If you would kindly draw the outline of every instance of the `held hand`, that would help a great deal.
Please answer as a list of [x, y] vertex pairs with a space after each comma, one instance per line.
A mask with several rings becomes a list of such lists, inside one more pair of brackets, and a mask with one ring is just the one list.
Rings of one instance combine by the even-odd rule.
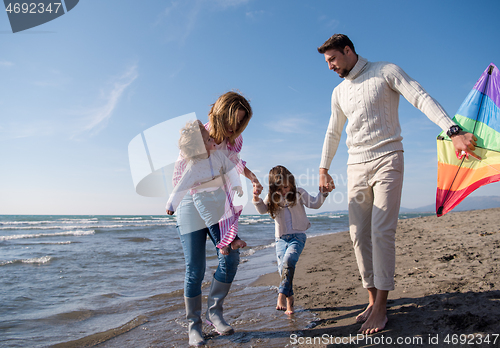
[[331, 192], [335, 187], [334, 182], [332, 178], [328, 173], [328, 170], [324, 168], [320, 168], [319, 170], [320, 176], [319, 184], [320, 192]]
[[254, 190], [253, 196], [253, 200], [254, 202], [258, 202], [260, 198], [260, 193], [256, 193]]
[[168, 215], [173, 215], [174, 213], [174, 211], [166, 210], [168, 211], [166, 211]]
[[236, 191], [239, 197], [242, 197], [243, 193], [243, 190], [241, 186], [236, 186], [232, 188], [232, 190]]
[[256, 179], [252, 182], [253, 184], [253, 194], [255, 198], [255, 195], [259, 196], [261, 193], [263, 189], [262, 185], [261, 185], [257, 179]]
[[481, 158], [473, 152], [475, 149], [477, 138], [472, 134], [461, 131], [460, 133], [451, 137], [451, 139], [457, 153], [461, 155], [462, 151], [463, 151], [477, 159], [481, 161]]

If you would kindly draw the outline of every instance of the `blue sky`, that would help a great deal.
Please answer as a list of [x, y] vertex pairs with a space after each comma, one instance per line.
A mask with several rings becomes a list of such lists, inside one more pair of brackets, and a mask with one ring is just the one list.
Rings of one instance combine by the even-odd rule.
[[[0, 214], [164, 214], [165, 198], [142, 197], [135, 192], [129, 166], [128, 145], [137, 134], [164, 121], [192, 112], [205, 122], [211, 104], [224, 92], [237, 89], [249, 99], [255, 114], [244, 133], [243, 160], [261, 178], [276, 164], [286, 165], [310, 193], [317, 193], [317, 175], [324, 135], [329, 121], [331, 91], [342, 80], [330, 70], [315, 49], [334, 33], [345, 33], [352, 39], [359, 54], [371, 61], [389, 61], [399, 65], [422, 85], [452, 117], [489, 62], [500, 65], [500, 48], [498, 44], [500, 3], [496, 1], [332, 1], [277, 1], [251, 0], [161, 1], [83, 0], [70, 12], [50, 22], [12, 35], [6, 12], [0, 16], [0, 164]], [[405, 176], [402, 206], [412, 208], [434, 203], [436, 187], [436, 137], [440, 129], [402, 98], [400, 102], [400, 116], [405, 154]], [[330, 171], [338, 178], [335, 194], [320, 211], [345, 209], [347, 151], [344, 134]], [[473, 195], [500, 195], [500, 184], [492, 184], [476, 191]], [[245, 212], [255, 212], [251, 206]]]

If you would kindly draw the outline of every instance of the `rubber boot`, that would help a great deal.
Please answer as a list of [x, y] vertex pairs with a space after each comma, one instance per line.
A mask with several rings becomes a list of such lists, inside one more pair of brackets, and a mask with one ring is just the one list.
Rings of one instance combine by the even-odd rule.
[[203, 337], [202, 330], [201, 309], [202, 311], [202, 295], [200, 295], [192, 298], [184, 297], [186, 310], [186, 318], [188, 321], [188, 326], [189, 346], [200, 346], [205, 344], [205, 341]]
[[211, 285], [210, 292], [208, 296], [207, 301], [208, 308], [206, 314], [206, 318], [208, 323], [214, 326], [216, 331], [221, 335], [230, 335], [234, 333], [233, 328], [224, 320], [223, 315], [223, 303], [225, 298], [228, 293], [232, 283], [223, 283], [218, 281], [214, 278]]

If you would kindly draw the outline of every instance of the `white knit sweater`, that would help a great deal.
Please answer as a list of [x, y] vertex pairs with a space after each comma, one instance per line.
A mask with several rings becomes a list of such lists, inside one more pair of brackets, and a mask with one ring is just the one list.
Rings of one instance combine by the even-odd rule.
[[358, 55], [358, 61], [345, 79], [333, 90], [331, 104], [332, 112], [324, 143], [320, 167], [328, 169], [337, 150], [344, 124], [348, 120], [346, 129], [347, 137], [346, 143], [349, 155], [348, 164], [368, 162], [392, 152], [403, 150], [400, 124], [398, 114], [399, 96], [400, 94], [413, 105], [420, 110], [432, 121], [444, 130], [448, 130], [454, 123], [446, 113], [440, 104], [425, 91], [418, 82], [409, 77], [401, 68], [394, 64], [385, 62], [369, 62], [364, 58]]

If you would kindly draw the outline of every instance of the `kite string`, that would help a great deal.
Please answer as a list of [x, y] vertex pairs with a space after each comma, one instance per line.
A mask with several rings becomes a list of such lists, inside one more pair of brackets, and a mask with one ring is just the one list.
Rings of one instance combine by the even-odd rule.
[[487, 165], [487, 166], [500, 173], [500, 170], [494, 167], [493, 166], [486, 163]]
[[[500, 170], [494, 167], [490, 164], [487, 163], [484, 159], [483, 157], [481, 160], [476, 159], [476, 160], [484, 164], [494, 170], [500, 173]], [[475, 159], [474, 157], [473, 158]]]

